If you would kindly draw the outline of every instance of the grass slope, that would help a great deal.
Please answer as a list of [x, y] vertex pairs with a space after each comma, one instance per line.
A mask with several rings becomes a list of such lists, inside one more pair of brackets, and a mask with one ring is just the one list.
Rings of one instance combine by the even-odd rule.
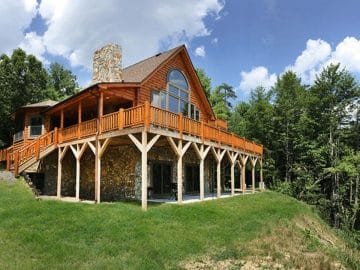
[[[303, 265], [312, 269], [341, 268], [348, 260], [354, 267], [358, 253], [352, 250], [346, 249], [346, 244], [325, 226], [308, 206], [291, 198], [272, 192], [236, 197], [181, 206], [175, 205], [150, 205], [148, 212], [143, 212], [138, 204], [122, 203], [92, 205], [50, 201], [35, 200], [25, 183], [19, 180], [13, 186], [0, 181], [0, 264], [2, 269], [170, 269], [186, 268], [191, 269], [250, 268], [299, 267]], [[308, 265], [301, 258], [309, 253], [313, 259]]]

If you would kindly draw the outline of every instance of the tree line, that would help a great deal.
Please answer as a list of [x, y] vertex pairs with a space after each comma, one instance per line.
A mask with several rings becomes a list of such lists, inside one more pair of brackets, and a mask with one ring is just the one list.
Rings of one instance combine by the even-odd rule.
[[197, 69], [197, 73], [207, 93], [215, 114], [220, 118], [229, 121], [229, 128], [232, 132], [260, 143], [264, 145], [264, 172], [266, 185], [315, 206], [329, 223], [335, 227], [350, 231], [360, 230], [359, 200], [360, 156], [360, 90], [359, 85], [355, 78], [338, 64], [331, 64], [322, 70], [311, 85], [304, 85], [299, 77], [292, 71], [288, 71], [279, 76], [274, 86], [269, 91], [260, 86], [252, 90], [249, 101], [236, 103], [233, 108], [228, 99], [235, 99], [236, 95], [231, 86], [224, 84], [211, 89], [211, 80], [202, 69]]
[[3, 54], [0, 57], [0, 147], [4, 147], [10, 143], [14, 128], [14, 121], [11, 120], [11, 114], [17, 109], [22, 106], [50, 99], [57, 101], [62, 100], [76, 93], [79, 89], [76, 76], [71, 71], [66, 69], [60, 63], [54, 63], [50, 64], [48, 70], [43, 66], [42, 62], [38, 60], [35, 56], [26, 54], [27, 53], [19, 48], [14, 50], [10, 56]]

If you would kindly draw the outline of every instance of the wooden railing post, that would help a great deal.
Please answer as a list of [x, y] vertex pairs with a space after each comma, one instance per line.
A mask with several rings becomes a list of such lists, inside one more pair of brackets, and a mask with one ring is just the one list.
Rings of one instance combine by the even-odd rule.
[[36, 139], [35, 150], [35, 156], [36, 160], [39, 160], [40, 154], [40, 140], [38, 139]]
[[56, 147], [58, 143], [58, 129], [59, 128], [55, 127], [53, 135], [53, 142]]
[[200, 134], [202, 143], [204, 143], [204, 123], [205, 122], [201, 121], [201, 127]]
[[148, 129], [150, 125], [150, 116], [151, 118], [150, 111], [150, 105], [149, 101], [145, 101], [144, 106], [144, 125], [146, 130], [148, 130]]
[[180, 137], [181, 139], [183, 134], [183, 130], [184, 126], [183, 128], [184, 122], [183, 124], [184, 120], [183, 115], [181, 112], [179, 115], [179, 122], [178, 124]]
[[121, 107], [118, 113], [118, 125], [119, 129], [123, 129], [124, 127], [124, 109], [122, 108]]
[[18, 176], [19, 168], [19, 152], [17, 151], [15, 152], [14, 153], [14, 176], [16, 177]]
[[7, 160], [6, 166], [6, 170], [9, 171], [10, 171], [10, 162], [11, 164], [10, 158], [10, 154], [7, 150], [6, 157], [6, 162]]

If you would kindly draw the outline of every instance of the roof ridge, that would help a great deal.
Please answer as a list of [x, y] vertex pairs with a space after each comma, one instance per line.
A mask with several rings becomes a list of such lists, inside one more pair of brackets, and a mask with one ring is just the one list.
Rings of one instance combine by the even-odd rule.
[[144, 62], [150, 59], [161, 55], [165, 53], [167, 53], [171, 51], [175, 51], [180, 48], [186, 45], [183, 44], [181, 45], [180, 45], [176, 47], [160, 52], [157, 53], [153, 55], [138, 62], [132, 64], [124, 68], [123, 70], [127, 69], [136, 65]]

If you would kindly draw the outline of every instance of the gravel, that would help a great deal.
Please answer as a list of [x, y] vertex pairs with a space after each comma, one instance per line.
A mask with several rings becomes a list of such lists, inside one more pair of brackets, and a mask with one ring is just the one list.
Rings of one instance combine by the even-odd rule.
[[14, 184], [16, 182], [16, 178], [14, 176], [12, 172], [6, 171], [0, 171], [0, 181], [2, 181], [10, 184]]

